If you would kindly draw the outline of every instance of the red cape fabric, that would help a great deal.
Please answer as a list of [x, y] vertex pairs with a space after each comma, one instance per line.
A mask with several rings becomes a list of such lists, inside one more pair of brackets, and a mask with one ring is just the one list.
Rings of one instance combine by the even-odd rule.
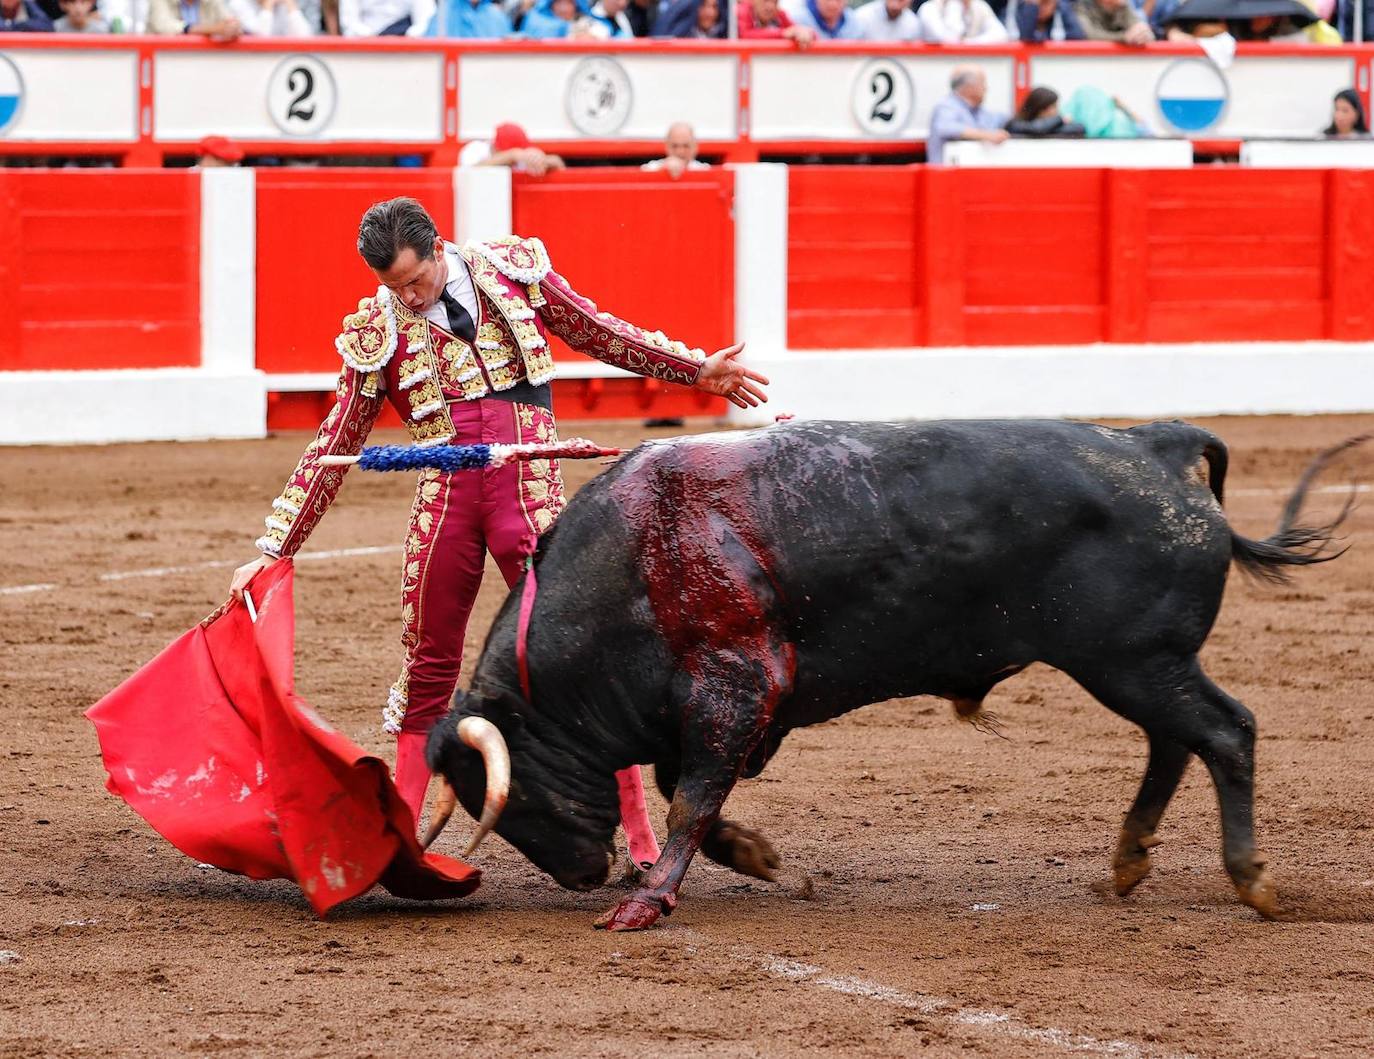
[[393, 784], [387, 766], [338, 733], [294, 691], [294, 565], [281, 560], [260, 572], [248, 588], [258, 612], [255, 625], [242, 604], [232, 604], [179, 638], [160, 655], [86, 712], [97, 729], [111, 793], [117, 794], [178, 849], [197, 860], [257, 879], [288, 878], [298, 883], [318, 915], [379, 883], [398, 896], [420, 899], [460, 898], [476, 889], [481, 873], [459, 860], [422, 851], [415, 837], [415, 821]]

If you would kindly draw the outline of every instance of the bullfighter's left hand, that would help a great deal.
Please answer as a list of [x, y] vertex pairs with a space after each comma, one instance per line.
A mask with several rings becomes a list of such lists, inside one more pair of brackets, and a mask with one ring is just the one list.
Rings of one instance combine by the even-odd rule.
[[707, 357], [699, 373], [695, 388], [726, 398], [740, 408], [755, 407], [769, 399], [763, 387], [769, 384], [768, 378], [740, 364], [736, 359], [743, 350], [745, 344], [741, 342], [719, 351]]

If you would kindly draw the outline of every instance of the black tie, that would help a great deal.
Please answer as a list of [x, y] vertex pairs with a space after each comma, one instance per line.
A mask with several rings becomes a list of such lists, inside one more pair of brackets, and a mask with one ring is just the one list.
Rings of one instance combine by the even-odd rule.
[[475, 324], [470, 314], [454, 296], [445, 289], [441, 294], [441, 300], [446, 310], [451, 333], [471, 344], [475, 341]]

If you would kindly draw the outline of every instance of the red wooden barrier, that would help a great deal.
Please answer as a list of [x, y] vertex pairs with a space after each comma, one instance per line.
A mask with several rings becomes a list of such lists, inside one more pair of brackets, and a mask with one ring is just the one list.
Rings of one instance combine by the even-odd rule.
[[798, 348], [934, 345], [1006, 345], [1374, 338], [1374, 222], [1368, 209], [1374, 174], [1352, 170], [1306, 171], [1203, 168], [1188, 170], [1029, 170], [910, 168], [885, 170], [828, 167], [791, 172], [789, 343]]
[[0, 290], [5, 291], [5, 311], [0, 314], [0, 370], [150, 368], [200, 364], [200, 203], [198, 174], [186, 172], [91, 172], [0, 169]]
[[[539, 180], [518, 175], [513, 180], [513, 226], [515, 231], [543, 239], [555, 268], [580, 292], [596, 301], [600, 308], [647, 329], [656, 330], [709, 352], [731, 343], [734, 329], [734, 226], [731, 217], [733, 174], [727, 169], [689, 173], [677, 180], [624, 170], [578, 169]], [[664, 416], [714, 414], [724, 410], [724, 402], [650, 380], [619, 378], [574, 383], [571, 379], [557, 386], [560, 413], [564, 415]], [[556, 359], [584, 360], [555, 339], [552, 346]]]
[[359, 299], [376, 292], [377, 280], [356, 251], [359, 218], [372, 203], [401, 195], [415, 196], [433, 216], [442, 235], [453, 236], [454, 210], [451, 174], [439, 170], [351, 169], [261, 169], [257, 170], [256, 341], [257, 367], [269, 373], [339, 371], [339, 357], [333, 346], [343, 316], [355, 310]]

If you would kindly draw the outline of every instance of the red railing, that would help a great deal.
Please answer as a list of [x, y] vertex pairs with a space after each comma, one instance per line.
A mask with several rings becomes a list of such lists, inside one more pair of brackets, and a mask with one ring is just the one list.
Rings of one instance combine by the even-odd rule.
[[[443, 58], [443, 133], [438, 140], [386, 143], [300, 138], [238, 141], [249, 154], [289, 157], [368, 155], [419, 155], [428, 165], [452, 166], [463, 143], [458, 134], [458, 69], [465, 55], [509, 54], [514, 57], [565, 52], [592, 54], [725, 54], [739, 56], [736, 90], [740, 130], [734, 138], [702, 140], [703, 155], [722, 161], [751, 162], [761, 157], [813, 154], [898, 154], [911, 152], [922, 141], [910, 138], [820, 138], [759, 142], [751, 138], [749, 123], [752, 56], [794, 52], [791, 43], [768, 41], [641, 40], [589, 43], [561, 41], [448, 41], [401, 38], [243, 38], [228, 44], [176, 37], [0, 34], [0, 49], [132, 50], [138, 55], [138, 131], [134, 141], [19, 141], [0, 137], [0, 154], [118, 156], [125, 166], [160, 166], [166, 158], [194, 154], [194, 144], [158, 140], [154, 129], [153, 102], [157, 90], [154, 57], [158, 52], [281, 52], [295, 50], [322, 53], [439, 53]], [[1145, 54], [1200, 57], [1194, 45], [1160, 42], [1139, 50], [1105, 43], [1065, 42], [1036, 45], [978, 46], [828, 42], [815, 45], [808, 54], [965, 57], [970, 61], [1012, 58], [1016, 101], [1021, 100], [1033, 84], [1035, 58], [1068, 55], [1105, 58]], [[1349, 56], [1359, 70], [1352, 80], [1370, 113], [1372, 92], [1367, 65], [1374, 60], [1374, 43], [1327, 48], [1306, 45], [1240, 44], [1238, 56], [1307, 57]], [[584, 138], [540, 140], [541, 146], [574, 157], [644, 156], [659, 152], [660, 140]], [[1238, 140], [1194, 139], [1200, 152], [1235, 152]]]

